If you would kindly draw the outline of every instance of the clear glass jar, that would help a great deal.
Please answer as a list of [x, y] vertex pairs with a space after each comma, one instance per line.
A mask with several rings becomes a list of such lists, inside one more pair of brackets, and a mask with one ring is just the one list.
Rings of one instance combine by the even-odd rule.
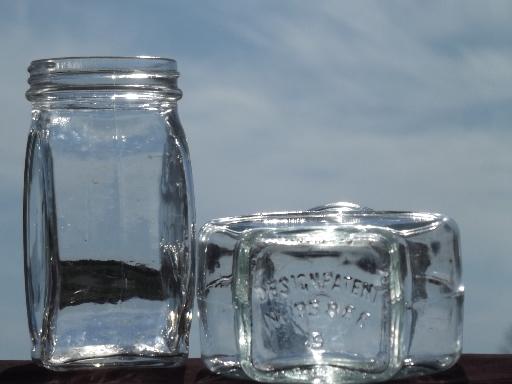
[[440, 214], [404, 212], [384, 212], [344, 205], [331, 205], [308, 211], [257, 215], [214, 220], [200, 230], [198, 252], [199, 261], [198, 302], [200, 312], [202, 358], [212, 372], [236, 375], [244, 374], [255, 380], [270, 382], [306, 382], [349, 383], [378, 381], [445, 370], [455, 364], [461, 353], [463, 288], [461, 278], [458, 229], [454, 221]]
[[186, 139], [176, 110], [182, 92], [177, 88], [178, 73], [175, 60], [144, 57], [72, 57], [33, 61], [29, 68], [29, 89], [26, 95], [33, 105], [32, 120], [26, 155], [24, 199], [24, 238], [27, 309], [32, 342], [32, 358], [48, 368], [57, 370], [88, 367], [136, 365], [172, 366], [181, 363], [188, 353], [188, 339], [193, 291], [194, 220], [195, 216], [191, 169]]

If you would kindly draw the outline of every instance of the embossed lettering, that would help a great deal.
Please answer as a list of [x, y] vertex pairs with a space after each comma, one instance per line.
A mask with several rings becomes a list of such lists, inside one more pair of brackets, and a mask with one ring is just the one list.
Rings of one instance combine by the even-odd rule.
[[374, 302], [375, 302], [376, 298], [377, 291], [378, 290], [374, 289], [374, 285], [363, 281], [362, 294], [361, 296], [365, 298]]
[[[262, 282], [261, 286], [254, 288], [255, 297], [261, 301], [270, 300], [285, 299], [291, 294], [292, 290], [299, 290], [307, 292], [317, 292], [325, 296], [329, 296], [331, 292], [345, 291], [346, 292], [370, 302], [375, 302], [381, 287], [380, 284], [376, 285], [348, 275], [335, 274], [332, 272], [311, 272], [306, 274], [305, 273], [286, 275], [270, 279]], [[388, 281], [383, 276], [382, 280], [383, 286]]]
[[[346, 321], [353, 321], [356, 325], [362, 329], [366, 326], [372, 314], [366, 310], [362, 310], [351, 304], [347, 304], [342, 306], [333, 299], [326, 300], [324, 296], [319, 296], [306, 301], [297, 301], [292, 304], [293, 311], [293, 315], [299, 318], [309, 317], [314, 318], [320, 316], [328, 316], [331, 320], [337, 318]], [[283, 320], [288, 321], [287, 319], [290, 314], [286, 308], [289, 307], [276, 305], [277, 306], [265, 307], [263, 315], [267, 322], [276, 323], [281, 324]], [[311, 341], [310, 347], [313, 347], [315, 337]], [[321, 335], [318, 335], [320, 338], [316, 338], [317, 343], [321, 340]]]
[[302, 317], [304, 316], [305, 309], [306, 307], [304, 302], [298, 302], [294, 304], [294, 307], [299, 316]]
[[273, 281], [270, 281], [269, 288], [268, 286], [269, 297], [273, 299], [274, 298], [276, 297], [278, 293], [277, 294], [277, 289], [275, 280], [271, 280]]
[[343, 311], [341, 316], [344, 318], [351, 318], [352, 316], [353, 311], [355, 307], [352, 305], [348, 305], [344, 307]]
[[361, 329], [362, 328], [365, 326], [367, 320], [370, 318], [371, 314], [368, 312], [362, 312], [359, 316], [357, 322], [357, 323]]
[[317, 272], [313, 272], [315, 273], [310, 273], [309, 276], [313, 286], [314, 287], [317, 289], [323, 288], [323, 284], [320, 280], [320, 274]]
[[275, 322], [279, 321], [279, 314], [273, 310], [269, 311], [264, 313], [265, 318], [266, 317]]
[[279, 292], [285, 297], [287, 296], [289, 292], [289, 288], [288, 285], [289, 281], [288, 278], [283, 276], [279, 280], [280, 285], [280, 289]]
[[307, 280], [305, 275], [301, 273], [297, 277], [297, 279], [299, 283], [300, 288], [304, 290], [307, 290], [308, 288]]
[[328, 283], [332, 280], [333, 274], [332, 272], [324, 272], [323, 275], [323, 282], [325, 286], [328, 286]]
[[355, 279], [352, 285], [352, 287], [351, 292], [356, 295], [360, 296], [362, 294], [361, 287], [363, 282], [361, 280], [357, 279]]
[[350, 276], [344, 276], [345, 282], [345, 287], [348, 288], [351, 281], [352, 280], [354, 279]]
[[335, 280], [333, 286], [332, 285], [332, 290], [335, 290], [337, 288], [341, 288], [342, 284], [342, 278], [340, 274], [336, 274]]
[[309, 336], [310, 336], [308, 341], [306, 342], [306, 346], [307, 346], [313, 349], [320, 348], [323, 346], [323, 338], [321, 333], [317, 331], [312, 331]]
[[334, 300], [330, 300], [328, 304], [327, 312], [329, 316], [329, 317], [334, 318], [338, 311], [338, 305]]
[[309, 308], [308, 315], [313, 316], [318, 315], [319, 311], [319, 300], [316, 298], [309, 301]]

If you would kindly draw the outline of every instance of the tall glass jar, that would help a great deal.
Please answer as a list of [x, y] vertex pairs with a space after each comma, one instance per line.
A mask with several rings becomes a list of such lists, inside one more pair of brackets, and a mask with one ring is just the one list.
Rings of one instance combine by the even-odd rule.
[[29, 67], [30, 87], [26, 95], [33, 105], [32, 120], [26, 155], [24, 201], [24, 239], [26, 294], [29, 326], [32, 340], [32, 358], [48, 368], [56, 370], [104, 366], [142, 365], [167, 366], [178, 364], [188, 355], [188, 340], [193, 292], [194, 203], [189, 152], [177, 111], [177, 103], [182, 93], [177, 87], [178, 74], [175, 60], [144, 57], [71, 57], [33, 61]]

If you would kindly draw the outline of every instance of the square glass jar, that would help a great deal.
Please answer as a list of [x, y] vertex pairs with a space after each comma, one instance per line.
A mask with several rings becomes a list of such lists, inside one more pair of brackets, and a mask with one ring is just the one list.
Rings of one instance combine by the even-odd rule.
[[[462, 347], [462, 324], [464, 288], [462, 284], [458, 228], [453, 220], [443, 215], [434, 213], [377, 211], [345, 205], [332, 204], [307, 211], [259, 214], [214, 220], [204, 225], [199, 234], [198, 255], [198, 299], [202, 358], [210, 371], [235, 376], [247, 375], [260, 381], [291, 382], [315, 380], [336, 383], [382, 381], [395, 370], [395, 377], [406, 377], [437, 372], [450, 368], [460, 356]], [[387, 291], [388, 299], [395, 293], [392, 310], [380, 317], [383, 300], [365, 302], [365, 298], [371, 297], [372, 292]], [[387, 267], [395, 278], [383, 285], [365, 275], [367, 269], [385, 271]], [[323, 319], [304, 317], [295, 322], [283, 321], [295, 316], [288, 308], [315, 316], [323, 308]], [[345, 291], [325, 292], [331, 280], [334, 287], [338, 273]], [[272, 351], [293, 348], [295, 357], [281, 359]], [[366, 326], [378, 321], [383, 324], [394, 324], [391, 332], [384, 325], [378, 334]], [[356, 316], [355, 324], [344, 323], [329, 326], [330, 314], [345, 321]], [[389, 264], [370, 254], [377, 249], [388, 250]], [[362, 296], [357, 302], [366, 304], [358, 314], [354, 303], [359, 292]], [[325, 330], [337, 334], [338, 341], [324, 337]], [[348, 255], [356, 261], [356, 266], [341, 260]], [[300, 336], [301, 330], [310, 332], [308, 337]], [[356, 344], [365, 341], [367, 351]], [[343, 326], [348, 330], [339, 341]], [[393, 359], [400, 360], [396, 371]], [[392, 288], [385, 285], [391, 283], [399, 285]], [[396, 348], [386, 355], [391, 345]], [[397, 342], [390, 341], [391, 334]], [[373, 340], [368, 344], [365, 337]]]

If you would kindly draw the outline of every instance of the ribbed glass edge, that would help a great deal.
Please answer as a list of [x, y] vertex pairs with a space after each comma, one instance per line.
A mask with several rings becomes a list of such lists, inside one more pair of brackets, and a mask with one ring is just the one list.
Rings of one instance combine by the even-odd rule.
[[161, 72], [178, 75], [176, 60], [167, 58], [148, 56], [93, 56], [75, 57], [71, 56], [69, 57], [39, 59], [33, 60], [28, 67], [28, 71], [31, 76], [41, 75], [53, 73], [94, 72], [135, 72], [139, 71], [144, 72]]
[[99, 103], [103, 100], [114, 99], [132, 101], [157, 99], [161, 98], [177, 100], [181, 98], [182, 92], [177, 86], [178, 71], [176, 61], [172, 59], [144, 56], [124, 57], [93, 56], [89, 57], [68, 57], [33, 60], [28, 69], [30, 76], [28, 80], [30, 87], [26, 93], [26, 97], [30, 101], [58, 102], [65, 100], [78, 100], [85, 101], [90, 104], [89, 100], [94, 100]]

